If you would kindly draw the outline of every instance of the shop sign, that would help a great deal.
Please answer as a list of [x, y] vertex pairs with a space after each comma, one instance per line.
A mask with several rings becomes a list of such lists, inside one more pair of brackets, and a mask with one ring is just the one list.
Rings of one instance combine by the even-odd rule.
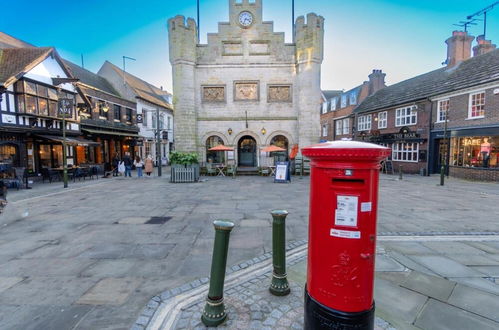
[[276, 166], [274, 182], [277, 183], [285, 183], [289, 181], [290, 182], [291, 180], [290, 175], [290, 171], [289, 162], [276, 162]]
[[65, 98], [61, 98], [58, 102], [58, 117], [60, 117], [71, 118], [74, 104], [73, 103], [73, 99]]
[[135, 141], [135, 146], [142, 147], [144, 145], [144, 141], [142, 139], [138, 139], [136, 140]]
[[140, 124], [141, 123], [143, 123], [143, 115], [141, 114], [137, 114], [136, 117], [136, 122]]

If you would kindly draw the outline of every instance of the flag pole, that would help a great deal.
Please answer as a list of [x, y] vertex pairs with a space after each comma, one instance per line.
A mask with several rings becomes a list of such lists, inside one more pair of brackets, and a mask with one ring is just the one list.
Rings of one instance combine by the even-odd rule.
[[292, 36], [293, 43], [295, 43], [295, 2], [296, 1], [292, 0]]
[[197, 0], [197, 18], [198, 32], [197, 30], [198, 38], [198, 43], [200, 43], [200, 6], [199, 2], [201, 1]]

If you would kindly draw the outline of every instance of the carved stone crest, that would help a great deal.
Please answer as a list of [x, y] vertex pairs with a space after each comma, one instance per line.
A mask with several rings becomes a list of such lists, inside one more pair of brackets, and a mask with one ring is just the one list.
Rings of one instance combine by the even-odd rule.
[[223, 86], [203, 86], [202, 89], [202, 98], [204, 102], [225, 102], [225, 87]]
[[241, 100], [244, 101], [256, 101], [259, 99], [258, 90], [258, 82], [236, 82], [234, 88], [234, 99], [237, 101]]
[[269, 86], [268, 91], [268, 101], [271, 102], [291, 102], [292, 100], [291, 90], [291, 86], [287, 85], [277, 85], [273, 86]]

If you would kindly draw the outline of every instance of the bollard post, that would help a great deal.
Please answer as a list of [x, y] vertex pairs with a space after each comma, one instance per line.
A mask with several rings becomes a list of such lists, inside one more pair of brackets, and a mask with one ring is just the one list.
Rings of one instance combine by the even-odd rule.
[[209, 290], [208, 295], [203, 313], [201, 317], [202, 322], [208, 327], [215, 327], [221, 324], [225, 321], [227, 316], [224, 304], [223, 291], [227, 258], [230, 233], [234, 226], [233, 222], [218, 220], [213, 222], [215, 230], [215, 240], [214, 244], [211, 269]]
[[403, 178], [402, 169], [402, 165], [399, 165], [399, 180], [402, 180]]
[[288, 214], [287, 210], [272, 210], [271, 214], [273, 218], [272, 232], [273, 260], [273, 269], [272, 278], [269, 290], [273, 295], [282, 296], [289, 294], [290, 290], [286, 272], [285, 229], [285, 220]]

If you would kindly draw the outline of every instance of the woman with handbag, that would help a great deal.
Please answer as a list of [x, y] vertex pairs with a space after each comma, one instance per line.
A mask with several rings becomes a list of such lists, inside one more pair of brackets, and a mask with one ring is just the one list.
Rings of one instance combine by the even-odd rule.
[[134, 162], [134, 165], [137, 171], [137, 177], [143, 177], [143, 173], [142, 172], [144, 164], [140, 157], [138, 156], [136, 156], [136, 158]]

